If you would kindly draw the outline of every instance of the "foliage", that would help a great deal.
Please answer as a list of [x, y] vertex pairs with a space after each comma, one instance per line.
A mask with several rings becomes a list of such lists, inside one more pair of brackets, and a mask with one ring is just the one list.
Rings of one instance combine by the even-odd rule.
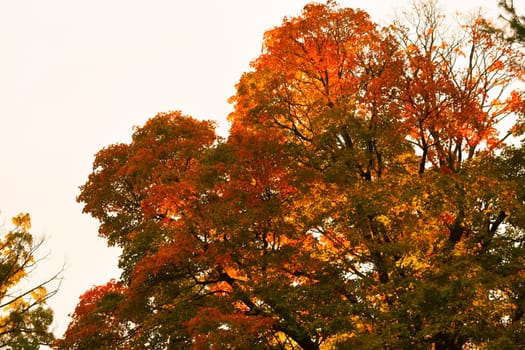
[[108, 146], [97, 154], [92, 171], [78, 198], [86, 211], [101, 221], [99, 234], [124, 250], [119, 263], [124, 272], [121, 281], [92, 289], [82, 297], [64, 338], [57, 343], [64, 348], [91, 349], [119, 348], [126, 349], [246, 349], [461, 349], [467, 347], [520, 347], [525, 319], [524, 206], [525, 167], [522, 145], [507, 145], [510, 136], [522, 138], [525, 106], [521, 91], [515, 88], [522, 79], [521, 56], [499, 31], [486, 31], [491, 24], [479, 17], [459, 27], [456, 36], [449, 35], [451, 27], [432, 1], [417, 4], [406, 20], [381, 29], [363, 11], [340, 7], [331, 0], [325, 4], [308, 4], [299, 17], [288, 18], [265, 34], [262, 54], [252, 62], [252, 70], [243, 75], [231, 100], [235, 107], [228, 140], [217, 139], [211, 122], [198, 121], [179, 112], [161, 113], [134, 131], [131, 143]]
[[45, 289], [52, 283], [59, 281], [58, 274], [41, 283], [31, 285], [28, 280], [40, 261], [35, 258], [35, 254], [41, 246], [42, 241], [35, 241], [29, 230], [31, 226], [29, 214], [20, 214], [12, 219], [14, 227], [3, 235], [0, 239], [0, 348], [25, 350], [40, 349], [40, 345], [47, 345], [52, 342], [53, 336], [49, 329], [53, 319], [52, 310], [46, 306], [47, 299], [54, 295], [58, 289], [49, 290]]
[[119, 302], [123, 300], [123, 286], [115, 281], [110, 281], [106, 285], [94, 287], [82, 295], [79, 303], [75, 310], [73, 319], [70, 324], [66, 332], [65, 340], [59, 340], [55, 342], [55, 346], [60, 349], [127, 349], [121, 346], [126, 340], [128, 336], [128, 329], [121, 324], [114, 314]]

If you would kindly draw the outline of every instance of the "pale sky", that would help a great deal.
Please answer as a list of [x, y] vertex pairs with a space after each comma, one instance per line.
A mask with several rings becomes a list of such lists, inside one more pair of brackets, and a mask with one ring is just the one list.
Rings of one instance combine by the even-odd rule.
[[[82, 208], [75, 200], [80, 187], [90, 174], [94, 153], [113, 142], [129, 142], [133, 126], [142, 124], [158, 112], [177, 110], [201, 119], [216, 119], [224, 136], [227, 131], [226, 117], [232, 108], [226, 101], [234, 92], [234, 86], [251, 61], [259, 55], [264, 31], [280, 24], [284, 16], [298, 15], [307, 0], [207, 0], [193, 1], [171, 0], [0, 0], [0, 160], [3, 168], [0, 174], [0, 222], [8, 226], [10, 218], [20, 212], [30, 212], [33, 224], [32, 234], [47, 237], [42, 252], [50, 255], [42, 264], [34, 278], [43, 279], [67, 263], [60, 292], [49, 302], [55, 313], [54, 332], [61, 336], [69, 321], [67, 315], [73, 311], [80, 295], [95, 284], [102, 284], [119, 275], [117, 265], [118, 249], [107, 247], [105, 240], [97, 236], [97, 221], [81, 212]], [[385, 24], [398, 10], [407, 9], [410, 0], [340, 0], [338, 4], [360, 8], [369, 12], [373, 20]], [[497, 0], [442, 0], [441, 4], [450, 14], [482, 7], [495, 18]]]

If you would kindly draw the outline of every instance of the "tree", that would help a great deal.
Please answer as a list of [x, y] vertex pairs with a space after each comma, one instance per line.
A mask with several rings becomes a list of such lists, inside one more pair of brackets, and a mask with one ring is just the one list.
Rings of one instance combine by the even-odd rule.
[[[109, 146], [97, 154], [92, 172], [78, 197], [86, 212], [101, 220], [100, 234], [123, 249], [120, 264], [124, 271], [117, 296], [98, 287], [96, 298], [82, 297], [62, 344], [74, 344], [84, 323], [98, 330], [104, 339], [121, 339], [113, 348], [183, 349], [188, 348], [319, 349], [355, 348], [360, 349], [461, 349], [467, 347], [521, 346], [525, 308], [524, 228], [523, 147], [505, 145], [510, 136], [523, 139], [524, 102], [521, 91], [515, 89], [523, 74], [520, 55], [499, 31], [487, 31], [488, 21], [479, 17], [458, 28], [458, 36], [448, 36], [450, 25], [431, 2], [417, 4], [408, 20], [381, 29], [363, 11], [340, 7], [331, 0], [325, 4], [308, 4], [299, 17], [290, 18], [265, 34], [262, 54], [252, 62], [252, 70], [242, 76], [231, 102], [235, 103], [228, 140], [217, 139], [211, 124], [175, 112], [159, 114], [135, 130], [131, 143]], [[101, 308], [106, 297], [113, 301], [111, 308]], [[108, 348], [101, 339], [92, 349]], [[509, 120], [510, 128], [502, 130], [502, 122]]]
[[511, 31], [511, 35], [507, 38], [512, 41], [518, 41], [522, 42], [525, 38], [525, 18], [517, 13], [513, 0], [499, 0], [498, 5], [504, 10], [505, 14], [502, 18], [507, 22]]
[[59, 273], [42, 282], [31, 285], [28, 280], [41, 260], [34, 257], [44, 241], [36, 241], [29, 231], [31, 226], [29, 214], [20, 214], [12, 219], [14, 227], [4, 234], [0, 241], [0, 348], [26, 350], [39, 349], [41, 345], [49, 345], [54, 338], [49, 329], [53, 319], [52, 310], [46, 306], [46, 301], [56, 293], [57, 286], [50, 290], [46, 289], [55, 282], [59, 282]]

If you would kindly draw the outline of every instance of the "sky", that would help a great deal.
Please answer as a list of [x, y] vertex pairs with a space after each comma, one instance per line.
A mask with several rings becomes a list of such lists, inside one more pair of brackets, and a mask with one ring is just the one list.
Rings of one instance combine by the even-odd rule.
[[[235, 85], [243, 72], [249, 70], [249, 62], [260, 54], [263, 32], [282, 23], [283, 16], [297, 16], [307, 1], [291, 0], [90, 0], [0, 0], [0, 200], [0, 222], [6, 230], [9, 226], [11, 217], [21, 212], [30, 212], [33, 235], [46, 238], [40, 256], [47, 255], [32, 278], [36, 281], [45, 279], [66, 264], [59, 293], [48, 302], [55, 312], [54, 333], [59, 336], [64, 332], [80, 295], [89, 288], [119, 276], [117, 264], [119, 250], [108, 246], [97, 234], [98, 222], [82, 212], [82, 207], [75, 199], [91, 171], [95, 152], [110, 144], [130, 141], [133, 126], [139, 126], [159, 112], [177, 110], [200, 119], [213, 119], [219, 123], [219, 133], [226, 136], [228, 128], [226, 117], [233, 107], [226, 100], [235, 93]], [[395, 14], [409, 7], [409, 0], [339, 0], [338, 4], [364, 9], [378, 23], [386, 25]], [[484, 8], [489, 16], [497, 17], [497, 0], [441, 0], [441, 5], [449, 15]]]

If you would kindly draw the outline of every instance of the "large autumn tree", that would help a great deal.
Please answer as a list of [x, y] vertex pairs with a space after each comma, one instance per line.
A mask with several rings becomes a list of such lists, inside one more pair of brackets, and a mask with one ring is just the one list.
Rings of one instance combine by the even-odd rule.
[[82, 296], [68, 329], [56, 348], [71, 349], [224, 349], [461, 349], [467, 346], [494, 348], [520, 348], [525, 325], [524, 204], [525, 199], [523, 150], [519, 144], [523, 134], [524, 101], [519, 86], [522, 76], [521, 53], [484, 19], [476, 17], [458, 27], [456, 35], [449, 35], [451, 25], [432, 2], [418, 3], [406, 19], [383, 28], [373, 23], [364, 11], [327, 4], [308, 4], [299, 17], [288, 18], [264, 35], [263, 51], [237, 85], [229, 137], [225, 141], [215, 136], [213, 123], [194, 119], [179, 112], [162, 113], [135, 129], [131, 143], [111, 145], [97, 153], [93, 171], [78, 197], [86, 211], [101, 221], [99, 233], [121, 249], [122, 280], [94, 288]]
[[47, 305], [47, 300], [56, 293], [60, 280], [59, 273], [43, 280], [38, 280], [35, 275], [35, 270], [42, 261], [38, 256], [43, 241], [35, 239], [30, 232], [31, 223], [29, 214], [20, 214], [12, 219], [13, 227], [1, 235], [0, 240], [0, 348], [16, 350], [38, 350], [44, 345], [50, 345], [54, 338], [50, 329], [53, 319], [53, 312]]

